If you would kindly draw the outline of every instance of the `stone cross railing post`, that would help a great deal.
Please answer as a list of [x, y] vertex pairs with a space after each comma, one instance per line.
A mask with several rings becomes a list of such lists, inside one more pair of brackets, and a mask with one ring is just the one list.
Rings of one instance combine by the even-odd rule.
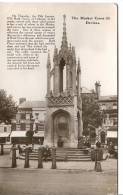
[[95, 168], [94, 168], [96, 172], [102, 172], [101, 161], [102, 160], [101, 157], [101, 149], [97, 148], [95, 150]]
[[17, 167], [16, 158], [16, 147], [14, 145], [12, 148], [12, 168], [13, 168]]
[[25, 161], [24, 168], [29, 168], [29, 150], [28, 146], [25, 150]]
[[54, 145], [52, 148], [52, 169], [56, 169], [56, 149]]
[[43, 148], [39, 147], [38, 152], [38, 168], [43, 168], [43, 156], [42, 149]]
[[4, 144], [1, 144], [1, 155], [5, 154], [4, 153]]

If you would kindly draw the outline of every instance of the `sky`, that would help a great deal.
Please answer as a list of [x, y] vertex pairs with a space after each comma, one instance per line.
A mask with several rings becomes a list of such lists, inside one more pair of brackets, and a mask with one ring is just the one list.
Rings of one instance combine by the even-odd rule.
[[[56, 34], [55, 39], [55, 44], [58, 49], [60, 48], [61, 44], [63, 28], [63, 14], [66, 14], [67, 34], [68, 45], [70, 42], [72, 46], [75, 46], [76, 52], [76, 57], [80, 59], [82, 75], [81, 76], [81, 86], [89, 89], [93, 89], [95, 81], [100, 81], [101, 85], [101, 95], [113, 95], [117, 94], [117, 8], [115, 4], [13, 4], [13, 3], [8, 6], [4, 4], [1, 4], [0, 9], [0, 57], [1, 61], [0, 66], [0, 89], [5, 89], [7, 93], [12, 95], [17, 102], [20, 97], [26, 97], [27, 100], [44, 100], [46, 93], [46, 87], [47, 77], [46, 72], [47, 54], [40, 54], [40, 66], [32, 70], [7, 70], [6, 59], [6, 17], [12, 14], [41, 14], [54, 15], [55, 17]], [[98, 20], [101, 24], [86, 24], [85, 20], [79, 17], [92, 17], [105, 18], [102, 20]], [[50, 55], [52, 64], [53, 66], [52, 57], [54, 47], [50, 47]], [[71, 18], [73, 17], [78, 17], [78, 21]], [[110, 19], [106, 21], [106, 17], [110, 17]], [[94, 19], [93, 21], [98, 21]]]

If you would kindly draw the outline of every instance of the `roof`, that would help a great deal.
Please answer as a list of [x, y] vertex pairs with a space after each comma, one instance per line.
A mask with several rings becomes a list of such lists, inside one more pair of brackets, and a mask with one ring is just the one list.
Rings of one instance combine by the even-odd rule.
[[110, 95], [108, 96], [100, 96], [99, 101], [117, 101], [117, 95]]
[[86, 87], [82, 87], [82, 94], [85, 93], [92, 93], [90, 94], [94, 93], [92, 91], [87, 89]]
[[45, 108], [46, 106], [46, 102], [44, 101], [26, 101], [22, 103], [19, 105], [19, 108]]

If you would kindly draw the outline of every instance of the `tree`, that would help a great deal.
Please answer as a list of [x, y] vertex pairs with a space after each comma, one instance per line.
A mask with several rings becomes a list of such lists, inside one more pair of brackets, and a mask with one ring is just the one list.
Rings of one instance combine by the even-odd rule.
[[86, 93], [85, 97], [83, 93], [82, 102], [82, 109], [83, 125], [83, 135], [87, 136], [88, 134], [89, 136], [89, 126], [96, 128], [97, 128], [102, 125], [103, 114], [100, 110], [97, 100], [94, 95], [93, 92], [92, 94], [88, 94], [88, 96]]
[[8, 96], [5, 90], [1, 89], [0, 92], [0, 122], [10, 123], [12, 118], [14, 118], [17, 112], [17, 107], [15, 102], [14, 101], [12, 96], [10, 95]]

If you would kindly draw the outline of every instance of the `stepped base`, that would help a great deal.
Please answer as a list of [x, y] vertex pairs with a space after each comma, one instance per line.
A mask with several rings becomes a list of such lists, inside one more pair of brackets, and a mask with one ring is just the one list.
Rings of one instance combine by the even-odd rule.
[[[66, 161], [64, 162], [71, 161], [91, 161], [91, 157], [90, 152], [88, 149], [84, 149], [72, 148], [57, 148], [56, 151], [56, 160], [59, 161]], [[29, 159], [32, 160], [38, 160], [38, 150], [34, 150], [36, 151], [32, 151], [29, 156]], [[23, 160], [25, 159], [25, 153], [22, 153], [19, 158]], [[51, 157], [48, 157], [47, 160], [50, 161], [51, 161]]]

